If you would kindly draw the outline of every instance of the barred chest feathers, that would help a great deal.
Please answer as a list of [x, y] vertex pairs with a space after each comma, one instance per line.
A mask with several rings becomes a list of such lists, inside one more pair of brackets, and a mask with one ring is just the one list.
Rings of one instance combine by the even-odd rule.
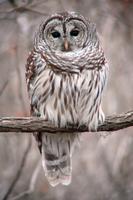
[[36, 77], [30, 86], [30, 92], [32, 97], [31, 100], [31, 105], [34, 105], [34, 110], [36, 107], [36, 114], [40, 116], [58, 126], [67, 126], [67, 124], [76, 124], [80, 125], [85, 124], [88, 126], [89, 130], [96, 129], [100, 120], [101, 123], [104, 119], [104, 115], [101, 109], [101, 97], [103, 88], [105, 83], [107, 72], [107, 68], [106, 63], [102, 69], [97, 69], [91, 70], [85, 69], [79, 73], [59, 73], [52, 70], [52, 68], [49, 68], [45, 62], [43, 63], [39, 63], [36, 67]]

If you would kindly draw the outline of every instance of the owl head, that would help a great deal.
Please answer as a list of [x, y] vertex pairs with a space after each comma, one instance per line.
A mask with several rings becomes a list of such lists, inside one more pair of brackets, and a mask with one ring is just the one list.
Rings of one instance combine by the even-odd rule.
[[41, 24], [39, 31], [39, 38], [43, 44], [43, 45], [47, 45], [52, 51], [56, 51], [67, 52], [73, 51], [84, 48], [90, 41], [94, 40], [94, 36], [95, 28], [94, 24], [93, 24], [88, 21], [82, 16], [74, 12], [64, 12], [66, 13], [61, 13], [53, 15], [46, 20], [46, 21]]

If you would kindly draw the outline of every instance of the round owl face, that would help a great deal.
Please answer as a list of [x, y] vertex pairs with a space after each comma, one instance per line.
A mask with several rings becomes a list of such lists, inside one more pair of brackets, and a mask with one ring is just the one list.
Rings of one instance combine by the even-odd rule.
[[45, 24], [43, 28], [43, 32], [42, 34], [43, 38], [51, 50], [57, 51], [61, 51], [66, 52], [72, 51], [83, 48], [85, 43], [87, 39], [87, 35], [88, 31], [87, 30], [87, 26], [85, 22], [80, 18], [69, 15], [67, 16], [63, 15], [59, 14], [61, 15], [54, 16], [48, 19]]

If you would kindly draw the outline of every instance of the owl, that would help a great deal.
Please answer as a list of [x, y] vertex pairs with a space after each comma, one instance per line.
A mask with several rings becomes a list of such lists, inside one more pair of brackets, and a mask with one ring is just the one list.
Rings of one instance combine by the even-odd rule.
[[[26, 78], [31, 108], [31, 115], [40, 117], [49, 122], [57, 127], [67, 127], [71, 125], [86, 125], [90, 131], [93, 130], [97, 130], [98, 124], [104, 122], [104, 115], [101, 106], [101, 99], [106, 82], [108, 73], [108, 65], [97, 35], [95, 25], [78, 13], [72, 12], [66, 12], [62, 13], [58, 13], [51, 16], [42, 22], [35, 36], [34, 47], [32, 51], [31, 51], [27, 60], [26, 71]], [[70, 133], [66, 132], [58, 132], [55, 134], [44, 132], [40, 132], [34, 133], [42, 158], [42, 165], [49, 183], [53, 186], [60, 184], [67, 185], [71, 183], [72, 163], [72, 155], [76, 142], [77, 144], [79, 133]]]

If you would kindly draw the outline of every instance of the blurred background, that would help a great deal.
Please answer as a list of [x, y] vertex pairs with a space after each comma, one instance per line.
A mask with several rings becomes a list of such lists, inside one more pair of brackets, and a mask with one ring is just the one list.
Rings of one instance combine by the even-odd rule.
[[[128, 111], [133, 108], [133, 1], [131, 0], [34, 0], [0, 0], [0, 116], [14, 116], [16, 117], [29, 116], [29, 102], [26, 88], [25, 77], [25, 65], [29, 50], [32, 49], [34, 34], [40, 23], [48, 14], [66, 10], [77, 11], [87, 17], [96, 24], [99, 34], [101, 42], [110, 66], [110, 71], [108, 84], [105, 91], [103, 101], [103, 107], [106, 115], [114, 114]], [[98, 133], [82, 134], [80, 146], [76, 148], [73, 157], [73, 175], [71, 185], [67, 187], [63, 186], [59, 186], [55, 188], [50, 187], [45, 177], [40, 162], [40, 155], [34, 139], [31, 134], [0, 133], [0, 200], [17, 200], [15, 199], [24, 200], [81, 200], [133, 200], [133, 127], [116, 132], [110, 133]]]

